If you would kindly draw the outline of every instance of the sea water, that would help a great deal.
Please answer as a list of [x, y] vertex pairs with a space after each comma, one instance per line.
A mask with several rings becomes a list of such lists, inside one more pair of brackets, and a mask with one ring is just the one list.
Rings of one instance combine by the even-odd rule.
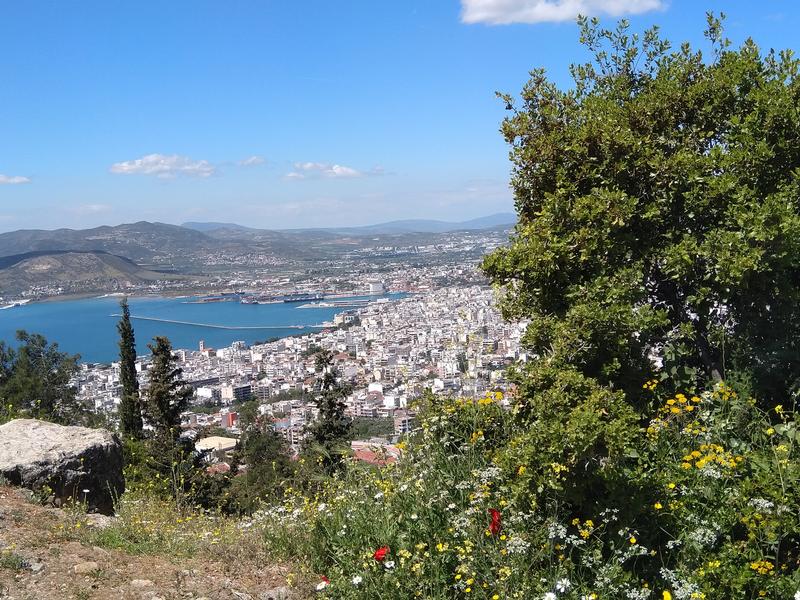
[[[300, 308], [303, 303], [241, 304], [237, 301], [209, 302], [198, 302], [198, 298], [133, 297], [128, 300], [137, 344], [137, 353], [141, 355], [148, 353], [147, 343], [155, 336], [167, 336], [175, 348], [196, 349], [201, 339], [207, 347], [225, 347], [236, 341], [243, 341], [248, 344], [269, 339], [319, 331], [319, 325], [332, 320], [334, 315], [347, 309], [340, 307], [320, 307]], [[119, 297], [104, 297], [88, 299], [37, 303], [0, 310], [0, 339], [11, 345], [16, 345], [15, 332], [20, 329], [44, 335], [48, 341], [58, 343], [60, 350], [79, 354], [82, 362], [111, 362], [117, 360], [119, 351], [116, 325], [119, 319]], [[390, 295], [390, 299], [400, 295]]]

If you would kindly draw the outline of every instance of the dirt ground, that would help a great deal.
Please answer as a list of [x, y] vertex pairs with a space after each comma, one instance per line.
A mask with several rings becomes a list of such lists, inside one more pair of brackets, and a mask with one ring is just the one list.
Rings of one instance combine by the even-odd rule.
[[133, 556], [120, 551], [88, 546], [76, 541], [63, 541], [54, 532], [67, 517], [62, 511], [33, 504], [21, 490], [0, 486], [0, 599], [27, 600], [107, 599], [112, 600], [224, 600], [296, 600], [307, 596], [288, 589], [285, 581], [290, 569], [285, 566], [268, 566], [242, 565], [233, 567], [197, 558], [175, 560], [159, 556]]

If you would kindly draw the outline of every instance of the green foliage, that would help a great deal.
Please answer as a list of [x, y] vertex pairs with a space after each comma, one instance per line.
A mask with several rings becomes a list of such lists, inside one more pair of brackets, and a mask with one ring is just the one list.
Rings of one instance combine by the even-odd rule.
[[[224, 507], [224, 511], [250, 514], [261, 507], [262, 503], [266, 501], [272, 502], [281, 498], [288, 483], [294, 480], [296, 473], [296, 466], [290, 458], [288, 447], [282, 437], [273, 430], [261, 417], [244, 425], [238, 454], [232, 466], [232, 476], [227, 502]], [[240, 464], [247, 468], [242, 470]]]
[[349, 451], [348, 443], [351, 424], [351, 420], [345, 416], [345, 405], [343, 401], [349, 390], [338, 380], [336, 371], [332, 364], [332, 357], [329, 351], [317, 352], [316, 367], [319, 374], [316, 385], [315, 403], [319, 412], [316, 420], [308, 426], [308, 436], [305, 443], [304, 453], [314, 462], [320, 465], [326, 473], [332, 473], [340, 466], [342, 459]]
[[121, 399], [119, 410], [120, 428], [124, 435], [134, 437], [142, 437], [143, 423], [139, 391], [139, 387], [136, 370], [136, 352], [134, 331], [130, 319], [130, 311], [126, 297], [120, 300], [121, 318], [117, 325], [119, 336], [120, 362], [120, 383], [122, 388]]
[[506, 316], [531, 320], [525, 341], [536, 359], [531, 368], [568, 366], [597, 381], [625, 391], [630, 403], [640, 402], [640, 382], [651, 374], [651, 355], [668, 361], [663, 377], [673, 385], [719, 380], [732, 370], [749, 371], [758, 399], [779, 403], [795, 391], [800, 373], [800, 286], [800, 130], [798, 62], [789, 51], [762, 53], [751, 39], [733, 50], [722, 37], [720, 22], [709, 15], [710, 62], [687, 44], [673, 51], [654, 28], [640, 37], [629, 34], [624, 20], [616, 31], [599, 30], [596, 21], [581, 20], [582, 40], [595, 57], [591, 63], [573, 66], [574, 88], [561, 90], [536, 69], [522, 92], [520, 103], [503, 94], [511, 113], [502, 126], [514, 167], [512, 182], [519, 221], [509, 247], [499, 249], [486, 258], [483, 267], [494, 283], [507, 287], [503, 308]]
[[149, 384], [143, 409], [149, 423], [154, 427], [157, 436], [176, 439], [180, 431], [180, 415], [187, 407], [192, 395], [192, 390], [181, 379], [182, 369], [174, 367], [174, 359], [172, 353], [172, 345], [166, 337], [159, 336], [154, 338], [154, 343], [148, 344], [152, 354], [152, 361], [149, 371]]
[[28, 568], [30, 563], [21, 555], [8, 548], [0, 549], [0, 569], [5, 569], [13, 571], [22, 571], [27, 568]]
[[[557, 592], [557, 598], [660, 598], [667, 591], [673, 599], [790, 598], [800, 589], [800, 435], [796, 413], [781, 408], [765, 414], [749, 396], [721, 383], [698, 395], [671, 394], [650, 381], [644, 389], [650, 406], [646, 428], [618, 417], [627, 429], [618, 431], [599, 425], [615, 407], [602, 391], [584, 390], [590, 396], [601, 394], [594, 403], [595, 418], [584, 413], [572, 417], [566, 430], [561, 423], [525, 421], [492, 396], [477, 401], [428, 397], [420, 407], [421, 429], [410, 440], [400, 462], [376, 471], [351, 462], [315, 498], [289, 494], [283, 506], [257, 514], [267, 545], [284, 556], [304, 559], [332, 581], [325, 598], [398, 597], [398, 590], [417, 590], [423, 598], [540, 598]], [[614, 458], [591, 460], [584, 446], [574, 447], [574, 439], [587, 439], [586, 428], [599, 427], [604, 433], [594, 436], [617, 451], [604, 453]], [[381, 546], [389, 546], [391, 564], [374, 560], [372, 553]], [[499, 530], [492, 530], [491, 509], [499, 511]], [[583, 460], [568, 455], [570, 449], [584, 449]]]
[[128, 492], [151, 496], [160, 500], [173, 502], [178, 510], [183, 510], [189, 507], [201, 507], [207, 509], [215, 509], [227, 503], [227, 491], [230, 483], [227, 475], [211, 475], [207, 473], [203, 455], [196, 451], [192, 440], [181, 438], [177, 439], [166, 435], [157, 435], [145, 439], [125, 438], [123, 447], [125, 463], [124, 474]]
[[357, 417], [352, 420], [349, 436], [350, 440], [366, 440], [375, 437], [385, 437], [394, 435], [394, 420], [391, 418], [373, 418]]
[[7, 420], [19, 416], [33, 417], [65, 424], [91, 424], [94, 418], [89, 409], [77, 400], [76, 391], [70, 382], [77, 372], [79, 356], [61, 352], [56, 343], [49, 343], [41, 334], [32, 334], [21, 330], [16, 333], [19, 345], [15, 350], [0, 342], [0, 417]]

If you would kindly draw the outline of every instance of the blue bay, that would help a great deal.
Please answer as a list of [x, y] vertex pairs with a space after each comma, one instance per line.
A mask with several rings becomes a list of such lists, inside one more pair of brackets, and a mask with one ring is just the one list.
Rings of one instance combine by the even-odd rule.
[[[139, 355], [148, 353], [147, 344], [156, 335], [168, 336], [175, 348], [196, 348], [201, 339], [210, 347], [225, 347], [238, 340], [251, 344], [256, 341], [318, 331], [311, 327], [333, 319], [334, 315], [347, 309], [340, 307], [299, 308], [300, 304], [286, 303], [247, 305], [235, 301], [200, 303], [192, 303], [193, 298], [155, 298], [145, 297], [129, 299]], [[116, 360], [118, 354], [116, 325], [119, 311], [119, 298], [107, 297], [56, 302], [36, 303], [0, 311], [0, 339], [13, 346], [15, 332], [20, 329], [43, 334], [49, 341], [58, 342], [60, 350], [80, 354], [82, 362], [110, 362]]]

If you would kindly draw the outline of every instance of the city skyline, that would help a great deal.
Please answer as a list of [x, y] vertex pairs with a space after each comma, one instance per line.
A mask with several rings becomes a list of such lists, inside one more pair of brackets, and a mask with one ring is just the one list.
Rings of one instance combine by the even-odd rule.
[[691, 3], [687, 0], [579, 0], [457, 0], [376, 5], [366, 2], [244, 3], [223, 6], [208, 2], [118, 4], [37, 2], [2, 6], [0, 13], [6, 25], [0, 44], [0, 69], [4, 74], [0, 105], [0, 231], [33, 228], [86, 227], [144, 220], [179, 224], [185, 221], [222, 221], [272, 229], [358, 225], [413, 218], [459, 221], [512, 210], [507, 149], [498, 130], [506, 111], [493, 92], [518, 93], [530, 69], [541, 66], [560, 84], [569, 84], [568, 64], [589, 58], [577, 45], [576, 11], [598, 15], [607, 27], [621, 17], [629, 18], [634, 32], [658, 23], [665, 37], [701, 45], [705, 10], [727, 12], [726, 33], [737, 44], [746, 29], [762, 47], [787, 48], [800, 21], [800, 10], [788, 1]]

